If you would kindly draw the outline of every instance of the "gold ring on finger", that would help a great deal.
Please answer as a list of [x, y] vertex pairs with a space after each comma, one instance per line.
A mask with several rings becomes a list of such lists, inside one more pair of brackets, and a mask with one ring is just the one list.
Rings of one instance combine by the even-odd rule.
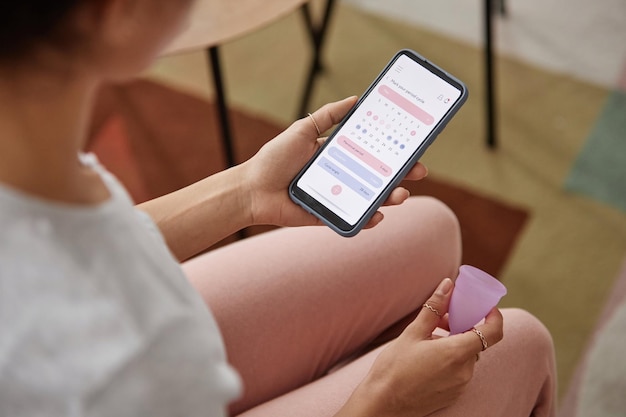
[[480, 339], [482, 346], [482, 351], [486, 350], [488, 348], [488, 344], [484, 335], [481, 331], [475, 328], [472, 328], [472, 330]]
[[426, 308], [437, 315], [438, 317], [442, 317], [441, 313], [436, 309], [427, 303], [425, 303], [424, 302], [423, 307]]
[[318, 125], [316, 121], [311, 113], [308, 113], [309, 118], [310, 118], [313, 123], [318, 135], [318, 139], [321, 135], [321, 132]]

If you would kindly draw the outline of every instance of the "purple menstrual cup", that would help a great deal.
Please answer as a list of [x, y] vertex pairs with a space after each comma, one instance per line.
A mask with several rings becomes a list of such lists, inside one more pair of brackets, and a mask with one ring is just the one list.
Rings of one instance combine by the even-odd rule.
[[507, 292], [506, 287], [495, 278], [480, 269], [467, 265], [461, 265], [459, 272], [451, 298], [449, 309], [449, 319], [450, 335], [464, 332], [470, 329], [484, 318], [492, 308], [496, 306], [500, 300]]

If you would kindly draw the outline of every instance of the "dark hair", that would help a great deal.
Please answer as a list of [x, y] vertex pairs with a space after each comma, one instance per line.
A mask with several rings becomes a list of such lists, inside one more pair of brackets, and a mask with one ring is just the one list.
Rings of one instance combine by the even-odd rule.
[[30, 52], [34, 46], [46, 42], [54, 42], [59, 37], [61, 30], [61, 24], [83, 0], [2, 0], [0, 7], [0, 61], [3, 61], [20, 58]]

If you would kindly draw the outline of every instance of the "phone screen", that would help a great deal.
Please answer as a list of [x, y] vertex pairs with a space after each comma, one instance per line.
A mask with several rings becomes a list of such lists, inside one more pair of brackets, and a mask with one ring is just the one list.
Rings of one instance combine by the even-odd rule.
[[465, 99], [466, 90], [462, 83], [410, 51], [402, 51], [395, 56], [357, 104], [332, 134], [320, 151], [292, 183], [290, 193], [294, 200], [319, 217], [341, 234], [352, 235], [359, 222], [364, 223], [413, 165]]

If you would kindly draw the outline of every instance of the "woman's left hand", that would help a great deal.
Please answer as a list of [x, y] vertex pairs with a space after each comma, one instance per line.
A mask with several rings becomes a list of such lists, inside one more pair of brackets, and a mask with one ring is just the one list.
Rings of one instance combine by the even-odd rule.
[[[284, 226], [318, 225], [322, 222], [291, 201], [287, 190], [291, 181], [319, 148], [325, 139], [318, 138], [317, 128], [309, 116], [295, 122], [275, 138], [263, 146], [256, 155], [242, 165], [244, 170], [248, 196], [250, 200], [253, 224], [270, 224]], [[350, 97], [343, 100], [325, 105], [316, 111], [312, 115], [322, 133], [334, 126], [349, 112], [356, 102], [357, 97]], [[409, 191], [398, 186], [390, 195], [384, 205], [399, 205], [409, 197]], [[418, 162], [405, 178], [409, 180], [419, 180], [427, 175], [426, 167]], [[366, 227], [373, 227], [384, 218], [380, 210], [371, 219]]]

